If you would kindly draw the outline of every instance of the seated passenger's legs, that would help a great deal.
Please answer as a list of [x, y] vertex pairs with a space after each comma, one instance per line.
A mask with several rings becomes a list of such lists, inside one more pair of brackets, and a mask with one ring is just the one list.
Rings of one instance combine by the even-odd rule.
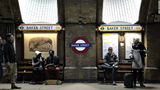
[[116, 69], [112, 66], [110, 66], [103, 64], [101, 65], [103, 69], [108, 69], [112, 70], [112, 80], [115, 84], [115, 71]]
[[51, 67], [46, 67], [45, 70], [46, 81], [48, 79], [57, 79], [58, 81], [59, 77], [59, 73], [60, 69], [57, 69], [60, 67], [56, 67], [52, 66], [54, 67], [49, 66]]
[[33, 76], [32, 81], [36, 83], [41, 83], [43, 80], [43, 70], [38, 68], [34, 68], [33, 70], [33, 74], [32, 72]]
[[116, 70], [113, 66], [112, 68], [112, 81], [115, 81], [115, 70]]

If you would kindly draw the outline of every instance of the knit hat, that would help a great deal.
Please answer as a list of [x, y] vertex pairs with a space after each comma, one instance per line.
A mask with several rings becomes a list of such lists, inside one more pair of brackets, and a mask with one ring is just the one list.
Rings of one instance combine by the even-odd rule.
[[36, 56], [37, 55], [41, 54], [41, 52], [39, 51], [35, 51]]

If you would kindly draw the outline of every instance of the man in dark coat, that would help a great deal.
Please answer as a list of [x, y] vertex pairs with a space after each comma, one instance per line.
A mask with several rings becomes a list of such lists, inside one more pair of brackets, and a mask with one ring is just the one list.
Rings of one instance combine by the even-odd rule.
[[8, 71], [9, 72], [5, 75], [4, 76], [2, 81], [9, 77], [11, 77], [11, 89], [21, 89], [21, 87], [18, 87], [15, 85], [17, 77], [17, 65], [16, 54], [14, 48], [13, 41], [14, 43], [14, 36], [10, 33], [9, 32], [6, 36], [6, 42], [4, 46], [4, 55], [5, 59], [6, 67]]

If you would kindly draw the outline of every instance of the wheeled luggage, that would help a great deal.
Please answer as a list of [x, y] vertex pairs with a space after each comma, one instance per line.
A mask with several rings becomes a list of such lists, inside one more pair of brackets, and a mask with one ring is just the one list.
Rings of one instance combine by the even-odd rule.
[[133, 82], [134, 78], [133, 73], [125, 73], [124, 76], [124, 86], [127, 88], [133, 88]]

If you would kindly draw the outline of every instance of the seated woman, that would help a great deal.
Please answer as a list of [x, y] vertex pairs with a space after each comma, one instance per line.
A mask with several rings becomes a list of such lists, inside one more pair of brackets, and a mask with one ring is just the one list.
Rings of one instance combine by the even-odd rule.
[[[46, 80], [49, 79], [57, 79], [58, 81], [59, 77], [59, 69], [60, 71], [59, 66], [59, 57], [58, 56], [54, 56], [54, 52], [55, 51], [51, 50], [49, 51], [49, 55], [46, 60], [45, 67], [45, 72]], [[54, 77], [51, 77], [52, 76]]]
[[37, 56], [33, 57], [32, 62], [33, 67], [33, 71], [32, 75], [33, 73], [33, 79], [32, 77], [33, 83], [38, 83], [39, 84], [43, 83], [44, 71], [44, 59], [41, 54], [41, 52], [37, 51], [35, 51], [36, 55]]
[[[115, 68], [118, 63], [118, 61], [117, 56], [113, 53], [113, 49], [114, 48], [110, 47], [108, 48], [108, 52], [105, 56], [104, 60], [104, 64], [100, 65], [103, 67], [101, 68], [108, 69], [112, 70], [112, 77], [113, 85], [116, 85], [115, 78]], [[105, 74], [105, 78], [106, 80], [106, 76]]]

